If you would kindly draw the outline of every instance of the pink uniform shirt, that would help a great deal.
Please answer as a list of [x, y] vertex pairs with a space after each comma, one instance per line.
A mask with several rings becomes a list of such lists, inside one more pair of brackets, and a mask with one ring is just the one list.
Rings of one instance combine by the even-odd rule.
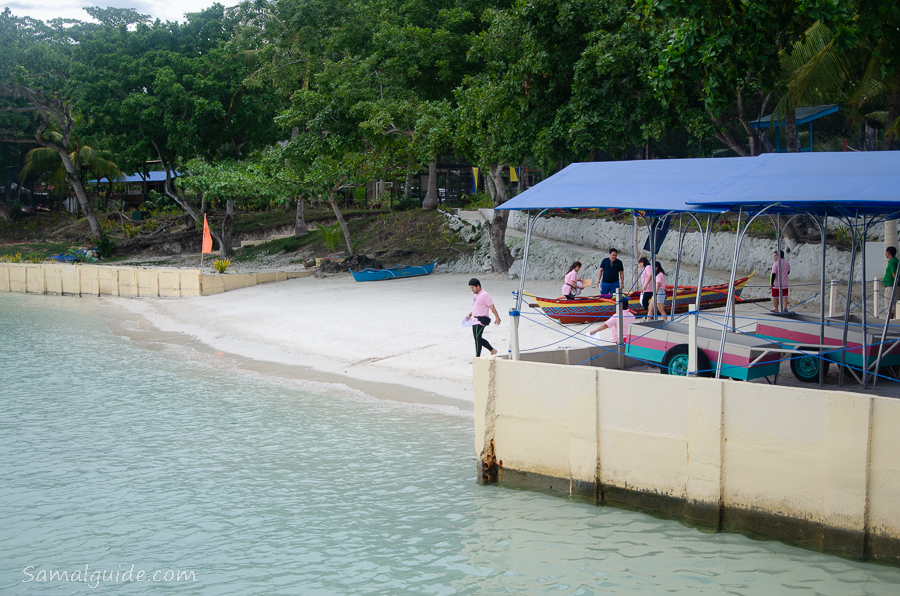
[[663, 292], [664, 294], [667, 280], [665, 274], [659, 272], [656, 277], [656, 286], [657, 284], [656, 292], [658, 293]]
[[566, 274], [562, 288], [562, 294], [565, 296], [571, 294], [573, 290], [577, 290], [577, 276], [578, 274], [574, 269]]
[[[630, 325], [635, 322], [636, 318], [634, 314], [629, 310], [624, 310], [622, 315], [623, 329], [623, 338], [627, 335]], [[618, 342], [618, 337], [617, 328], [618, 318], [615, 314], [605, 322], [606, 323], [610, 331], [611, 342]]]
[[472, 313], [473, 317], [484, 317], [489, 316], [489, 308], [494, 305], [490, 295], [483, 289], [473, 297], [473, 302]]
[[[788, 276], [790, 272], [790, 265], [786, 260], [781, 259], [778, 261], [773, 262], [772, 273], [775, 275], [773, 287], [785, 289], [788, 288]], [[779, 284], [779, 274], [781, 279]]]
[[640, 277], [641, 291], [644, 292], [653, 292], [650, 281], [652, 278], [652, 273], [651, 268], [648, 264], [641, 273]]

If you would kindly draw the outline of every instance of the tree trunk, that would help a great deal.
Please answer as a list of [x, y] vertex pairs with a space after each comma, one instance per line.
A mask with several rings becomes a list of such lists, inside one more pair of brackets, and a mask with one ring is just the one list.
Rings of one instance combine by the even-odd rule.
[[411, 196], [411, 175], [407, 169], [404, 182], [403, 199], [404, 203], [409, 203]]
[[801, 146], [798, 134], [796, 122], [796, 113], [794, 109], [788, 108], [784, 116], [785, 128], [786, 144], [788, 153], [797, 153], [801, 152]]
[[329, 194], [329, 201], [335, 214], [336, 218], [340, 225], [344, 236], [348, 252], [348, 257], [353, 256], [354, 252], [352, 244], [352, 241], [348, 227], [337, 204], [336, 197], [336, 191], [334, 191]]
[[437, 172], [437, 163], [436, 162], [430, 162], [428, 168], [428, 186], [426, 194], [422, 204], [422, 209], [428, 211], [437, 209], [438, 203]]
[[486, 181], [493, 198], [494, 211], [491, 221], [484, 224], [489, 234], [491, 263], [493, 271], [502, 273], [508, 271], [514, 260], [505, 241], [505, 234], [509, 212], [495, 209], [507, 201], [506, 188], [502, 177], [503, 165], [495, 164], [490, 167]]
[[892, 127], [900, 116], [900, 91], [894, 90], [891, 96], [888, 112], [887, 129], [883, 144], [883, 150], [894, 150], [898, 143], [895, 139], [895, 135], [892, 131]]
[[309, 230], [305, 220], [305, 203], [302, 194], [298, 194], [296, 201], [296, 211], [294, 233], [294, 238], [300, 238], [309, 234]]
[[208, 206], [207, 203], [207, 196], [205, 192], [201, 192], [201, 201], [200, 214], [202, 215], [207, 213]]
[[220, 237], [218, 239], [220, 246], [220, 254], [223, 259], [228, 257], [231, 253], [231, 245], [234, 215], [234, 200], [227, 200], [226, 207], [226, 215], [222, 222], [222, 229]]
[[0, 216], [8, 223], [13, 223], [13, 215], [12, 211], [8, 205], [4, 200], [0, 199]]
[[66, 149], [61, 147], [54, 147], [60, 156], [64, 167], [67, 173], [65, 179], [72, 187], [75, 193], [80, 206], [83, 211], [95, 238], [102, 238], [103, 234], [102, 229], [87, 196], [79, 177], [75, 166], [72, 162]]
[[743, 95], [743, 88], [739, 87], [737, 90], [737, 117], [744, 129], [747, 135], [750, 149], [749, 156], [756, 156], [760, 154], [757, 141], [758, 139], [756, 132], [751, 126], [748, 118], [745, 113]]
[[864, 127], [864, 151], [873, 151], [877, 150], [876, 131], [873, 127], [869, 125], [868, 121], [866, 121]]
[[746, 157], [750, 156], [746, 148], [734, 138], [729, 131], [725, 127], [724, 122], [720, 117], [713, 116], [712, 112], [707, 111], [712, 121], [715, 125], [714, 134], [715, 138], [722, 142], [738, 154], [739, 156]]

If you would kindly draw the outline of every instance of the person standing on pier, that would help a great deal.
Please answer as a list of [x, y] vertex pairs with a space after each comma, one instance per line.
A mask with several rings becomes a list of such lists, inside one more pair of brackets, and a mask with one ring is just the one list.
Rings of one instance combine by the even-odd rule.
[[495, 319], [495, 324], [499, 325], [501, 320], [499, 315], [490, 296], [482, 287], [480, 281], [476, 278], [469, 279], [469, 287], [475, 295], [473, 299], [473, 306], [471, 312], [467, 315], [466, 321], [474, 317], [475, 321], [472, 327], [476, 350], [476, 357], [480, 357], [482, 348], [488, 349], [492, 355], [496, 355], [497, 351], [491, 345], [483, 336], [484, 330], [490, 323], [489, 313], [493, 312]]
[[894, 280], [897, 273], [900, 262], [897, 257], [897, 248], [892, 246], [888, 246], [885, 251], [885, 257], [887, 260], [886, 272], [882, 282], [885, 288], [885, 303], [889, 305], [887, 306], [887, 318], [893, 318], [893, 310], [894, 304], [888, 304], [890, 302], [894, 284]]
[[614, 248], [609, 248], [609, 257], [602, 260], [598, 277], [598, 283], [601, 295], [607, 295], [614, 294], [616, 289], [624, 286], [624, 267], [621, 261], [617, 259], [618, 251]]
[[770, 278], [772, 288], [771, 293], [775, 312], [782, 312], [787, 310], [788, 306], [788, 278], [790, 271], [790, 265], [784, 258], [784, 250], [780, 251], [780, 259], [778, 249], [773, 254], [774, 261]]

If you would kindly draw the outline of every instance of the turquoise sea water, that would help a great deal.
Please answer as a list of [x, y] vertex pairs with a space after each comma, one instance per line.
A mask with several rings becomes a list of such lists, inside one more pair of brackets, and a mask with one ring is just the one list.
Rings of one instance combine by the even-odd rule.
[[[0, 295], [0, 594], [447, 594], [517, 593], [524, 594], [900, 594], [900, 569], [854, 562], [732, 534], [709, 534], [639, 513], [577, 503], [532, 492], [477, 486], [470, 415], [449, 409], [376, 400], [338, 386], [267, 377], [188, 346], [135, 339], [135, 324], [107, 306], [72, 298]], [[71, 581], [49, 580], [50, 572], [66, 571]], [[105, 309], [118, 317], [111, 325], [103, 315]]]

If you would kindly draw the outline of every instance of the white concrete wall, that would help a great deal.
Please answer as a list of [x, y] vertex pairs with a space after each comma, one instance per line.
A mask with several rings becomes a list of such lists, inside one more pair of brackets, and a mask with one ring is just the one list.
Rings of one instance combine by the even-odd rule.
[[127, 267], [85, 264], [62, 264], [0, 263], [0, 292], [70, 295], [103, 295], [145, 297], [186, 297], [215, 294], [239, 288], [311, 275], [314, 272], [283, 272], [213, 275], [201, 275], [199, 270]]
[[826, 391], [701, 378], [686, 378], [602, 368], [491, 359], [475, 359], [476, 452], [483, 458], [491, 439], [500, 462], [499, 483], [534, 485], [573, 495], [644, 507], [733, 529], [753, 531], [831, 551], [900, 564], [900, 410], [900, 400], [838, 391]]

